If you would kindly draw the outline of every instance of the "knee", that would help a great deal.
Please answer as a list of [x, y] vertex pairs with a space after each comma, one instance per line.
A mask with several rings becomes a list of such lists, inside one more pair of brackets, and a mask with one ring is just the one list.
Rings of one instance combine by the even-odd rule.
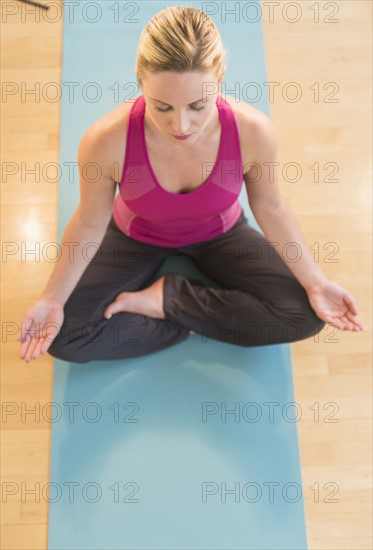
[[52, 342], [52, 343], [48, 350], [49, 355], [57, 359], [62, 360], [67, 362], [78, 363], [86, 363], [92, 360], [88, 357], [83, 357], [78, 351], [71, 346], [67, 345], [63, 345], [60, 343], [56, 343]]
[[309, 321], [305, 326], [305, 330], [309, 330], [309, 336], [313, 336], [319, 333], [326, 326], [326, 322], [325, 322], [317, 316], [317, 315], [312, 308], [312, 311], [310, 315]]
[[311, 322], [303, 322], [300, 326], [300, 338], [297, 338], [300, 340], [312, 337], [318, 335], [325, 326], [327, 324], [316, 316], [314, 316]]
[[292, 329], [294, 333], [294, 337], [293, 341], [301, 340], [312, 337], [318, 334], [326, 325], [324, 321], [318, 317], [316, 313], [308, 302], [300, 305], [300, 310], [286, 319], [286, 324], [288, 325], [289, 333]]
[[79, 363], [86, 363], [92, 360], [87, 353], [81, 341], [73, 340], [69, 332], [62, 327], [60, 332], [52, 342], [47, 352], [54, 358], [68, 362]]

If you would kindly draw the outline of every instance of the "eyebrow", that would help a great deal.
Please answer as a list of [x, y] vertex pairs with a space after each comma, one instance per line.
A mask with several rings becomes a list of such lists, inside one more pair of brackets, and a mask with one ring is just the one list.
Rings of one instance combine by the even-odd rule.
[[[166, 105], [172, 107], [172, 105], [170, 105], [162, 101], [151, 97], [151, 99], [152, 99], [157, 102], [162, 103], [164, 105]], [[196, 101], [189, 104], [188, 106], [191, 106], [196, 104], [204, 100], [206, 98], [201, 98], [201, 99]]]

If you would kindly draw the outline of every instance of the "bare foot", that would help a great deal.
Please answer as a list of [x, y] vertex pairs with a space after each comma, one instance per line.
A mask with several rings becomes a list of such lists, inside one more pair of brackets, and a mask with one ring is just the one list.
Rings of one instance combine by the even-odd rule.
[[164, 275], [158, 279], [148, 288], [138, 291], [129, 291], [121, 292], [109, 306], [108, 305], [104, 312], [104, 317], [108, 319], [114, 314], [120, 312], [131, 312], [143, 314], [154, 318], [165, 319], [165, 314], [163, 308], [163, 293]]

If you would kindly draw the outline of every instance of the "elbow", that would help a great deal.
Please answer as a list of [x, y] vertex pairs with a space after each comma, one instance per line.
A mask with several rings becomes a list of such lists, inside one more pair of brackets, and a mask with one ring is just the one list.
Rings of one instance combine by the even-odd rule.
[[274, 201], [267, 201], [263, 204], [264, 203], [257, 203], [253, 204], [249, 202], [250, 207], [255, 217], [263, 215], [270, 216], [276, 215], [281, 212], [290, 208], [286, 201], [282, 197]]

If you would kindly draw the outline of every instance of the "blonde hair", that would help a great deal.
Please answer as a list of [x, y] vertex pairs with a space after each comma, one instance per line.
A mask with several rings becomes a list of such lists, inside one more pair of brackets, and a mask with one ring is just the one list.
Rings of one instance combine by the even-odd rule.
[[220, 34], [212, 19], [204, 12], [194, 7], [182, 6], [170, 6], [156, 14], [147, 24], [140, 35], [135, 72], [138, 82], [141, 87], [146, 70], [153, 73], [165, 71], [182, 72], [192, 70], [208, 71], [213, 69], [215, 73], [219, 87], [222, 82], [227, 53], [224, 48]]

